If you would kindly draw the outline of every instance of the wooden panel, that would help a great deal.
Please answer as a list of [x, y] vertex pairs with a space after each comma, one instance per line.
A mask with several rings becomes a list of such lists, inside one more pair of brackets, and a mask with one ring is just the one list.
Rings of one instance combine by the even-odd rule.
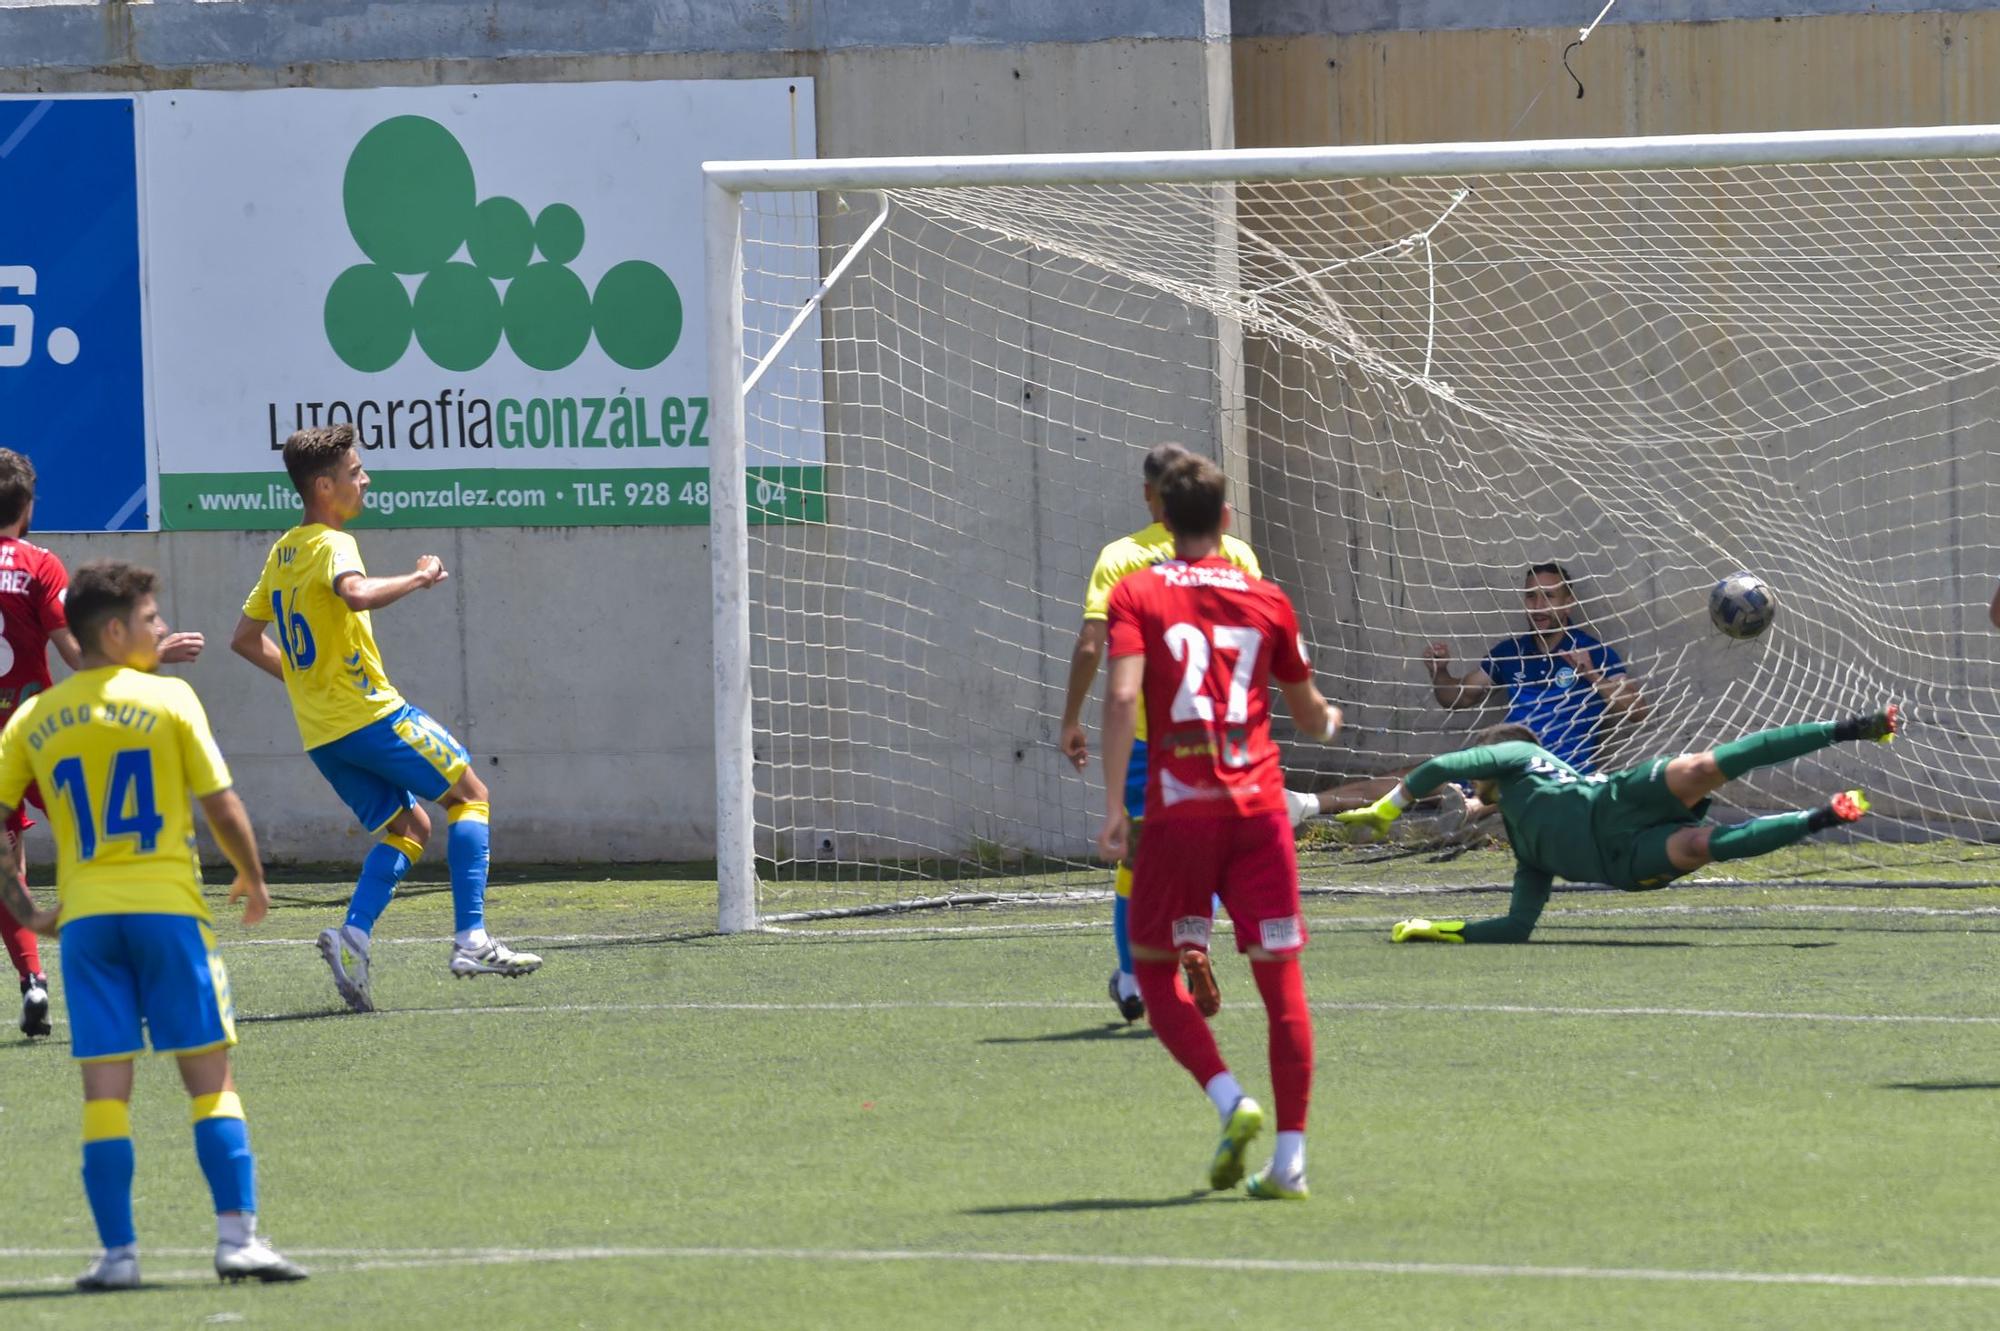
[[1573, 30], [1404, 31], [1241, 41], [1235, 48], [1237, 139], [1242, 146], [1292, 146], [1985, 123], [2000, 119], [2000, 12], [1954, 15], [1860, 15], [1752, 21], [1606, 26], [1569, 57], [1586, 93], [1581, 99], [1560, 60]]

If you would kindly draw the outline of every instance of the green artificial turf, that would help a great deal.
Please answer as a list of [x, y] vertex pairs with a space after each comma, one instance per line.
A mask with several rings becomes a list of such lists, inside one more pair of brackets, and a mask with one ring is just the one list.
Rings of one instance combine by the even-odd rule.
[[[12, 1170], [0, 1264], [0, 1326], [671, 1326], [706, 1317], [727, 1326], [1972, 1327], [2000, 1324], [1994, 1161], [2000, 1076], [2000, 891], [1693, 888], [1649, 895], [1557, 894], [1534, 944], [1514, 948], [1387, 944], [1391, 918], [1500, 910], [1502, 896], [1312, 897], [1307, 971], [1318, 1045], [1307, 1204], [1269, 1204], [1199, 1191], [1216, 1126], [1206, 1099], [1145, 1031], [1118, 1023], [1102, 993], [1111, 953], [1101, 902], [811, 923], [770, 935], [699, 937], [705, 884], [684, 875], [497, 885], [489, 909], [496, 931], [548, 959], [534, 978], [455, 981], [445, 972], [448, 896], [416, 891], [390, 908], [379, 935], [376, 1016], [344, 1014], [308, 940], [336, 916], [341, 882], [290, 884], [264, 927], [220, 926], [241, 1021], [237, 1071], [259, 1160], [264, 1231], [315, 1273], [301, 1287], [219, 1288], [206, 1271], [212, 1224], [172, 1066], [147, 1059], [136, 1094], [137, 1210], [148, 1289], [82, 1297], [65, 1289], [95, 1245], [77, 1176], [78, 1081], [61, 1045], [0, 1041], [0, 1115]], [[1242, 961], [1225, 956], [1219, 1041], [1248, 1088], [1269, 1101], [1262, 1014]]]

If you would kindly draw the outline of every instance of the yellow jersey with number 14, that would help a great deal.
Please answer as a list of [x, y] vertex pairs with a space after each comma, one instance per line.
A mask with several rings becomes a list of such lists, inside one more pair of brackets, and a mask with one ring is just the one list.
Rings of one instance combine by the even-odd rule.
[[232, 781], [198, 698], [185, 682], [116, 665], [81, 671], [22, 703], [0, 735], [0, 803], [19, 808], [29, 781], [39, 783], [57, 850], [57, 879], [61, 923], [103, 914], [167, 914], [211, 918], [201, 893], [192, 800], [227, 789]]
[[316, 523], [292, 528], [272, 547], [258, 583], [244, 603], [243, 615], [273, 624], [284, 661], [284, 680], [304, 746], [309, 750], [341, 738], [399, 710], [405, 701], [388, 680], [373, 634], [369, 613], [352, 610], [335, 591], [336, 580], [348, 573], [366, 574], [357, 545], [350, 534]]

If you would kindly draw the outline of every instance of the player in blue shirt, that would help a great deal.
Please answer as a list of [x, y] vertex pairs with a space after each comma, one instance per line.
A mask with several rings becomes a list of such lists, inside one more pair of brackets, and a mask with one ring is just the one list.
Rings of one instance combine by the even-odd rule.
[[[1423, 653], [1437, 701], [1448, 709], [1476, 708], [1486, 703], [1495, 688], [1505, 689], [1508, 702], [1507, 723], [1532, 729], [1546, 750], [1585, 775], [1596, 770], [1599, 742], [1610, 725], [1642, 721], [1648, 706], [1617, 651], [1572, 623], [1577, 603], [1566, 568], [1557, 562], [1531, 565], [1524, 580], [1523, 597], [1531, 631], [1495, 644], [1481, 663], [1461, 678], [1450, 674], [1450, 647], [1441, 641], [1430, 644]], [[1364, 808], [1387, 793], [1412, 769], [1351, 781], [1317, 794], [1318, 812], [1333, 814]], [[1442, 785], [1429, 798], [1441, 804], [1431, 835], [1446, 840], [1496, 811], [1490, 805], [1466, 799], [1456, 786]]]
[[1494, 645], [1482, 662], [1461, 678], [1451, 675], [1449, 645], [1433, 642], [1423, 653], [1438, 702], [1448, 709], [1474, 708], [1486, 702], [1495, 687], [1507, 690], [1507, 722], [1532, 728], [1544, 749], [1584, 774], [1596, 770], [1599, 744], [1608, 725], [1639, 723], [1647, 713], [1647, 702], [1616, 651], [1573, 623], [1576, 601], [1568, 572], [1560, 563], [1544, 562], [1529, 567], [1522, 591], [1531, 631]]

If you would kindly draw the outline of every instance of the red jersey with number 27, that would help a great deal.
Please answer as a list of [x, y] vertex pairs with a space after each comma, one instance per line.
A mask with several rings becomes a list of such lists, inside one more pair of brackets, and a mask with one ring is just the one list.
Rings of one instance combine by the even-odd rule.
[[64, 601], [69, 579], [61, 562], [51, 551], [22, 539], [0, 538], [0, 638], [0, 725], [4, 723], [23, 699], [50, 687], [51, 676], [46, 653], [51, 632], [67, 626]]
[[1143, 702], [1149, 726], [1146, 813], [1148, 826], [1184, 819], [1253, 816], [1286, 811], [1278, 750], [1269, 732], [1269, 682], [1297, 683], [1310, 677], [1311, 669], [1292, 603], [1274, 583], [1255, 578], [1220, 556], [1192, 562], [1167, 561], [1129, 575], [1114, 588], [1108, 604], [1109, 652], [1113, 658], [1144, 655]]

